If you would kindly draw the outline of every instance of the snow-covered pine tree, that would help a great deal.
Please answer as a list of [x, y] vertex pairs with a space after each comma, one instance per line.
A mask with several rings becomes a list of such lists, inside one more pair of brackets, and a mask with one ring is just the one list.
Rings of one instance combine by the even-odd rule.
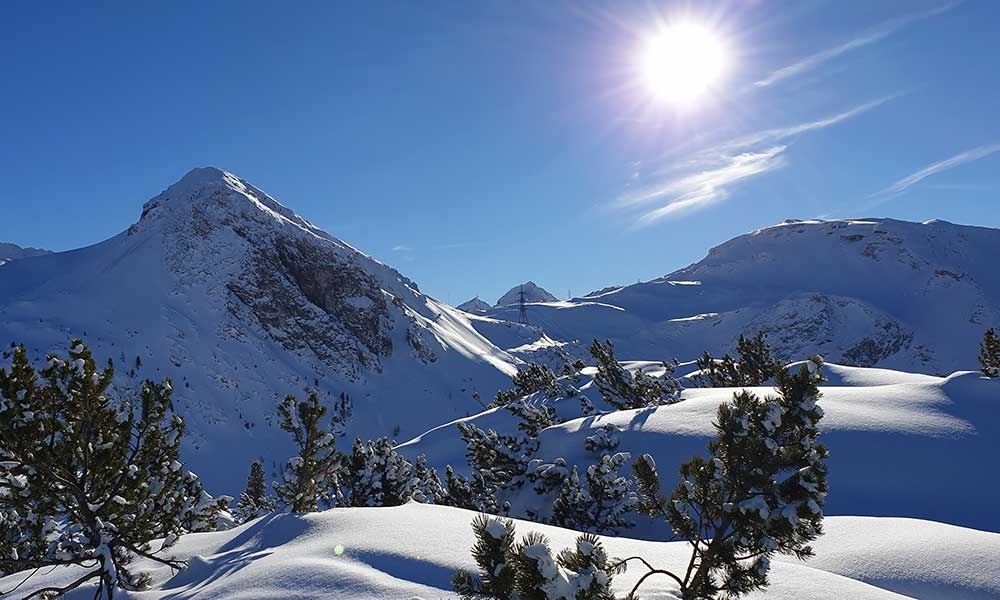
[[335, 450], [335, 435], [323, 428], [321, 423], [328, 409], [320, 403], [317, 393], [309, 393], [307, 400], [299, 402], [290, 394], [278, 407], [282, 429], [292, 434], [297, 450], [297, 455], [289, 459], [282, 474], [282, 482], [273, 485], [281, 503], [295, 513], [315, 512], [320, 505], [329, 506], [336, 502], [339, 491], [338, 478], [342, 463], [342, 455]]
[[631, 457], [628, 453], [617, 453], [612, 455], [602, 455], [597, 462], [586, 469], [585, 481], [581, 483], [577, 468], [573, 467], [569, 476], [564, 480], [558, 496], [553, 504], [552, 523], [570, 529], [601, 534], [616, 535], [635, 525], [634, 516], [638, 500], [632, 480], [620, 473]]
[[355, 440], [352, 452], [346, 459], [340, 481], [344, 489], [345, 505], [359, 507], [370, 506], [397, 506], [405, 503], [421, 492], [420, 483], [416, 477], [413, 465], [395, 451], [394, 445], [385, 437], [374, 440], [362, 441], [360, 437]]
[[998, 336], [994, 328], [989, 328], [985, 333], [981, 343], [978, 360], [981, 366], [981, 371], [984, 376], [992, 378], [1000, 377], [1000, 336]]
[[480, 474], [474, 471], [472, 477], [467, 478], [455, 472], [451, 465], [446, 465], [445, 474], [445, 496], [442, 503], [451, 506], [491, 514], [507, 514], [510, 509], [510, 504], [500, 504], [492, 487], [486, 483]]
[[822, 532], [822, 509], [827, 490], [825, 448], [817, 442], [819, 421], [823, 413], [818, 405], [821, 359], [814, 357], [793, 374], [783, 367], [776, 375], [778, 396], [760, 399], [746, 390], [735, 394], [731, 403], [720, 406], [716, 422], [717, 436], [709, 445], [710, 459], [695, 457], [681, 465], [681, 480], [668, 499], [661, 491], [655, 464], [647, 454], [633, 464], [640, 495], [640, 512], [665, 519], [678, 537], [688, 540], [692, 546], [691, 568], [679, 573], [651, 569], [638, 580], [633, 592], [651, 575], [665, 575], [675, 580], [685, 600], [737, 597], [766, 586], [771, 557], [776, 553], [792, 554], [801, 559], [812, 555], [809, 543]]
[[561, 422], [553, 408], [544, 401], [532, 401], [529, 397], [509, 402], [505, 408], [518, 419], [518, 429], [522, 431], [530, 438], [536, 438], [542, 429], [555, 425]]
[[748, 338], [740, 335], [737, 341], [737, 349], [738, 361], [727, 353], [719, 359], [713, 358], [707, 351], [696, 362], [700, 372], [697, 378], [698, 384], [707, 387], [750, 387], [759, 386], [774, 377], [781, 364], [774, 359], [764, 333], [759, 331], [754, 337]]
[[590, 352], [596, 362], [597, 372], [594, 381], [604, 401], [617, 410], [625, 410], [655, 406], [677, 402], [682, 388], [680, 384], [672, 375], [677, 364], [661, 363], [666, 372], [660, 377], [652, 377], [640, 369], [634, 375], [620, 364], [615, 357], [613, 345], [610, 340], [603, 343], [595, 339], [590, 348]]
[[436, 470], [428, 466], [426, 456], [422, 454], [417, 456], [413, 465], [414, 478], [416, 481], [416, 487], [412, 495], [412, 499], [420, 503], [433, 504], [442, 504], [446, 503], [447, 493]]
[[531, 363], [526, 369], [520, 370], [511, 378], [515, 388], [498, 392], [494, 401], [489, 408], [504, 406], [514, 401], [543, 390], [556, 391], [556, 376], [547, 366]]
[[597, 430], [593, 435], [586, 437], [584, 442], [585, 450], [598, 456], [616, 450], [620, 442], [619, 439], [620, 428], [612, 424], [609, 424]]
[[466, 456], [468, 464], [473, 470], [474, 477], [481, 477], [487, 488], [487, 493], [494, 494], [499, 490], [511, 488], [518, 488], [524, 483], [531, 455], [537, 450], [538, 442], [531, 438], [498, 434], [497, 431], [480, 429], [470, 422], [457, 424], [461, 435], [466, 444]]
[[615, 600], [611, 588], [613, 576], [623, 570], [623, 562], [609, 559], [597, 536], [585, 534], [577, 538], [574, 550], [565, 549], [554, 559], [546, 537], [536, 532], [529, 532], [520, 542], [516, 542], [513, 522], [481, 515], [471, 523], [477, 540], [471, 551], [478, 567], [477, 576], [460, 570], [453, 578], [453, 586], [464, 600], [488, 599], [509, 600]]
[[[138, 590], [148, 583], [148, 577], [129, 570], [129, 564], [136, 555], [180, 569], [184, 563], [162, 557], [160, 550], [171, 545], [184, 532], [214, 529], [229, 499], [208, 496], [195, 474], [184, 470], [178, 459], [184, 421], [170, 410], [171, 381], [143, 382], [137, 405], [113, 402], [106, 393], [114, 375], [111, 363], [99, 371], [89, 349], [79, 340], [72, 340], [67, 360], [50, 354], [47, 366], [37, 373], [23, 347], [14, 348], [10, 371], [0, 368], [0, 574], [50, 566], [75, 565], [81, 567], [77, 579], [63, 586], [40, 589], [32, 595], [58, 596], [92, 581], [97, 583], [94, 597], [112, 597], [116, 589]], [[150, 541], [163, 537], [161, 548], [152, 549]]]
[[266, 478], [262, 463], [258, 460], [251, 463], [250, 469], [245, 490], [240, 496], [234, 514], [237, 522], [241, 524], [274, 511], [275, 507], [274, 497], [268, 496]]

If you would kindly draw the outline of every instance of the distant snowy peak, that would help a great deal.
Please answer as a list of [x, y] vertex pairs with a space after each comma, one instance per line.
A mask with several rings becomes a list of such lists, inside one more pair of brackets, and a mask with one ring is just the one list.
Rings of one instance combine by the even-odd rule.
[[29, 247], [22, 247], [15, 244], [0, 242], [0, 265], [10, 261], [44, 255], [51, 253], [49, 250]]
[[529, 281], [513, 287], [497, 300], [495, 306], [504, 306], [519, 303], [523, 291], [525, 302], [550, 302], [557, 301], [556, 297], [533, 282]]
[[470, 313], [482, 313], [487, 311], [492, 308], [490, 304], [482, 300], [478, 296], [457, 306], [458, 309]]
[[[739, 334], [767, 333], [779, 354], [788, 359], [800, 359], [817, 352], [834, 361], [856, 366], [875, 366], [939, 373], [975, 368], [978, 345], [985, 329], [1000, 325], [1000, 229], [958, 225], [936, 219], [920, 223], [881, 218], [788, 221], [739, 236], [712, 248], [704, 259], [658, 279], [620, 287], [610, 287], [564, 303], [537, 304], [528, 309], [527, 321], [558, 340], [611, 339], [622, 358], [643, 359], [660, 356], [693, 359], [707, 350], [715, 354], [732, 351]], [[493, 318], [513, 318], [511, 307], [486, 313]]]

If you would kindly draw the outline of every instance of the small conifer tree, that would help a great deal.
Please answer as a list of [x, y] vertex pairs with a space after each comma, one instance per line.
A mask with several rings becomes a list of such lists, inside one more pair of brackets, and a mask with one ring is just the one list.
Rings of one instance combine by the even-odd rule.
[[992, 378], [1000, 377], [1000, 336], [998, 336], [994, 328], [990, 328], [985, 333], [982, 341], [980, 345], [979, 357], [979, 362], [981, 366], [981, 371], [984, 376]]
[[681, 573], [652, 569], [639, 578], [632, 594], [652, 575], [664, 575], [674, 579], [684, 600], [738, 597], [766, 586], [771, 557], [776, 553], [792, 554], [801, 559], [813, 555], [809, 543], [822, 533], [822, 510], [827, 490], [825, 448], [817, 442], [817, 423], [823, 415], [818, 404], [821, 360], [817, 357], [804, 364], [795, 375], [782, 368], [777, 374], [778, 397], [760, 399], [746, 390], [735, 394], [732, 402], [719, 407], [716, 423], [717, 437], [709, 444], [710, 458], [694, 457], [680, 466], [681, 480], [668, 498], [661, 491], [656, 466], [648, 454], [633, 464], [641, 499], [639, 507], [644, 514], [665, 519], [676, 535], [690, 542], [693, 554], [688, 568]]
[[524, 369], [517, 372], [512, 378], [514, 388], [498, 392], [494, 401], [489, 407], [505, 406], [511, 402], [541, 391], [555, 391], [556, 376], [547, 366], [531, 363]]
[[679, 400], [682, 385], [671, 375], [677, 365], [666, 363], [661, 363], [666, 372], [660, 377], [652, 377], [640, 369], [634, 374], [620, 365], [615, 357], [613, 345], [610, 341], [602, 342], [594, 340], [589, 350], [596, 361], [597, 371], [594, 381], [604, 401], [617, 410], [627, 410], [674, 403]]
[[620, 474], [620, 470], [627, 464], [630, 458], [628, 452], [600, 456], [598, 461], [587, 468], [583, 482], [581, 482], [576, 465], [564, 480], [553, 506], [552, 523], [570, 529], [601, 534], [615, 535], [635, 525], [633, 518], [637, 502], [633, 481]]
[[488, 599], [505, 600], [614, 600], [611, 589], [612, 577], [622, 570], [622, 562], [609, 559], [599, 539], [591, 534], [580, 535], [573, 550], [567, 549], [554, 558], [547, 538], [536, 532], [530, 532], [520, 541], [516, 543], [513, 522], [480, 514], [472, 523], [476, 541], [471, 551], [479, 569], [476, 575], [461, 571], [456, 573], [452, 580], [454, 588], [464, 600]]
[[[170, 410], [171, 381], [143, 382], [137, 404], [116, 403], [107, 395], [114, 371], [111, 363], [99, 370], [90, 350], [79, 340], [72, 341], [67, 360], [50, 354], [47, 366], [37, 373], [22, 346], [14, 349], [10, 370], [0, 368], [0, 575], [28, 569], [36, 571], [49, 566], [78, 565], [78, 578], [64, 586], [39, 589], [33, 595], [60, 596], [89, 582], [98, 582], [95, 597], [112, 598], [116, 589], [137, 590], [148, 584], [148, 577], [128, 568], [135, 555], [180, 569], [184, 564], [158, 554], [185, 532], [214, 529], [229, 498], [213, 498], [204, 491], [196, 475], [184, 470], [178, 459], [184, 428], [183, 420]], [[152, 549], [150, 541], [163, 537], [162, 548]]]
[[292, 434], [297, 450], [297, 455], [289, 459], [282, 475], [282, 482], [274, 485], [279, 500], [294, 513], [316, 512], [320, 505], [329, 506], [336, 501], [339, 489], [338, 480], [343, 457], [335, 450], [335, 435], [323, 428], [322, 421], [326, 413], [326, 407], [321, 404], [317, 394], [313, 391], [305, 401], [299, 402], [292, 396], [287, 396], [278, 408], [282, 429]]
[[267, 484], [262, 462], [258, 460], [251, 463], [246, 488], [239, 498], [234, 515], [239, 523], [243, 523], [273, 511], [275, 507], [275, 500], [267, 494]]
[[737, 350], [738, 360], [727, 354], [719, 359], [713, 358], [707, 351], [695, 362], [699, 368], [698, 383], [706, 387], [758, 387], [774, 377], [781, 365], [773, 357], [764, 332], [758, 332], [756, 336], [749, 338], [740, 335], [737, 341]]

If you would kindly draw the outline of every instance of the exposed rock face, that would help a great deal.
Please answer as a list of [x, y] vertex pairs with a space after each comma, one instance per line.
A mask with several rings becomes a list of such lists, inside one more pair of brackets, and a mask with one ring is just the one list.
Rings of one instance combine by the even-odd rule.
[[35, 357], [64, 347], [72, 336], [84, 337], [97, 357], [114, 359], [116, 366], [115, 396], [129, 397], [143, 378], [173, 378], [174, 404], [187, 423], [184, 461], [219, 493], [238, 493], [244, 482], [245, 466], [253, 457], [277, 464], [289, 456], [288, 435], [277, 427], [275, 406], [287, 393], [301, 397], [314, 389], [328, 402], [345, 394], [353, 400], [353, 415], [345, 434], [373, 438], [398, 430], [398, 436], [412, 436], [481, 408], [472, 394], [489, 397], [508, 385], [520, 359], [484, 339], [468, 321], [473, 317], [420, 294], [416, 284], [393, 269], [319, 229], [258, 188], [230, 173], [209, 168], [194, 170], [144, 205], [140, 220], [120, 235], [90, 247], [6, 263], [0, 270], [0, 340], [24, 342]]
[[784, 299], [756, 316], [743, 328], [742, 335], [751, 336], [761, 331], [766, 334], [775, 354], [785, 360], [797, 360], [806, 355], [837, 356], [839, 363], [854, 366], [871, 367], [898, 352], [909, 349], [913, 338], [913, 333], [883, 312], [858, 300], [819, 293], [811, 293]]

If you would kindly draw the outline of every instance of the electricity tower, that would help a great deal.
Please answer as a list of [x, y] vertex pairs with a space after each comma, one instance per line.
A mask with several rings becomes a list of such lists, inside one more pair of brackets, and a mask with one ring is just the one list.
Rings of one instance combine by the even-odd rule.
[[526, 299], [524, 290], [523, 285], [520, 286], [519, 301], [519, 315], [518, 319], [519, 323], [524, 324], [528, 324], [527, 312], [526, 307]]

